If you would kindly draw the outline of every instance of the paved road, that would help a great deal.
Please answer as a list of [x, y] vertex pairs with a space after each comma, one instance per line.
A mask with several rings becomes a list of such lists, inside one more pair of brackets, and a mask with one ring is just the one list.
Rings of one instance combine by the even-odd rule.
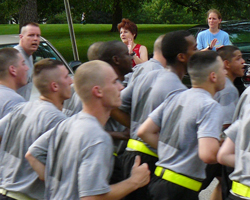
[[216, 179], [216, 177], [206, 190], [204, 190], [200, 193], [199, 198], [201, 200], [209, 200], [210, 198], [210, 196], [213, 190], [217, 184], [218, 182]]

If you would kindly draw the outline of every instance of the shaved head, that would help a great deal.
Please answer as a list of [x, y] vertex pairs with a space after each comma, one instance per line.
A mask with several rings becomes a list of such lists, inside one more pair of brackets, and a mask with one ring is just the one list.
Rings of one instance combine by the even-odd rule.
[[105, 85], [105, 81], [106, 73], [105, 69], [108, 68], [112, 68], [109, 64], [103, 61], [95, 60], [93, 60], [85, 63], [78, 67], [75, 74], [74, 79], [74, 86], [76, 91], [83, 102], [88, 102], [91, 98], [91, 91], [93, 87], [97, 85], [101, 87]]
[[105, 42], [103, 42], [99, 41], [101, 42], [96, 42], [89, 46], [91, 47], [88, 48], [87, 55], [89, 61], [93, 60], [97, 60], [99, 59], [98, 54], [100, 46]]

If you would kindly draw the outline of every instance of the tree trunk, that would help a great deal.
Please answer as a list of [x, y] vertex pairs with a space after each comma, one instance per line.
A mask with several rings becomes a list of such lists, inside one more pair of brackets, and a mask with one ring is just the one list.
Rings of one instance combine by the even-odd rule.
[[22, 0], [22, 5], [19, 11], [19, 32], [24, 24], [30, 22], [38, 22], [37, 7], [37, 0]]
[[112, 25], [111, 32], [118, 32], [117, 25], [117, 24], [121, 22], [122, 18], [122, 11], [121, 4], [120, 0], [114, 0], [114, 5], [113, 9], [114, 11], [112, 17]]

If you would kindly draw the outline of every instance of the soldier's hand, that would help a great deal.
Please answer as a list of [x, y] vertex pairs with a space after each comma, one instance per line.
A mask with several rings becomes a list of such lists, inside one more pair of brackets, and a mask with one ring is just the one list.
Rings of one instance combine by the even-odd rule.
[[148, 164], [144, 163], [141, 165], [140, 166], [141, 160], [140, 156], [136, 156], [134, 164], [131, 171], [131, 180], [132, 180], [137, 184], [138, 188], [142, 187], [148, 184], [150, 180], [150, 172], [148, 168]]

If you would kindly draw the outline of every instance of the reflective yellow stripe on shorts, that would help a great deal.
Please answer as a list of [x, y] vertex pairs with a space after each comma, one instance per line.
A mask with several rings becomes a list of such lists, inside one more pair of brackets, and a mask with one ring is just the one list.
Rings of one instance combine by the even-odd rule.
[[241, 196], [250, 198], [250, 187], [240, 183], [233, 181], [232, 186], [232, 191], [236, 194], [240, 195]]
[[127, 147], [140, 152], [153, 156], [158, 158], [158, 155], [152, 151], [142, 142], [137, 140], [131, 139], [129, 139], [127, 146]]
[[[166, 169], [163, 168], [158, 166], [155, 171], [155, 175], [161, 177], [163, 179], [176, 184], [194, 191], [199, 191], [203, 183], [196, 180], [190, 178], [186, 176], [182, 175], [170, 170]], [[164, 173], [162, 175], [162, 173], [164, 169]]]
[[2, 188], [0, 188], [0, 193], [8, 197], [19, 200], [36, 200], [22, 193], [18, 192], [16, 192], [8, 191]]

